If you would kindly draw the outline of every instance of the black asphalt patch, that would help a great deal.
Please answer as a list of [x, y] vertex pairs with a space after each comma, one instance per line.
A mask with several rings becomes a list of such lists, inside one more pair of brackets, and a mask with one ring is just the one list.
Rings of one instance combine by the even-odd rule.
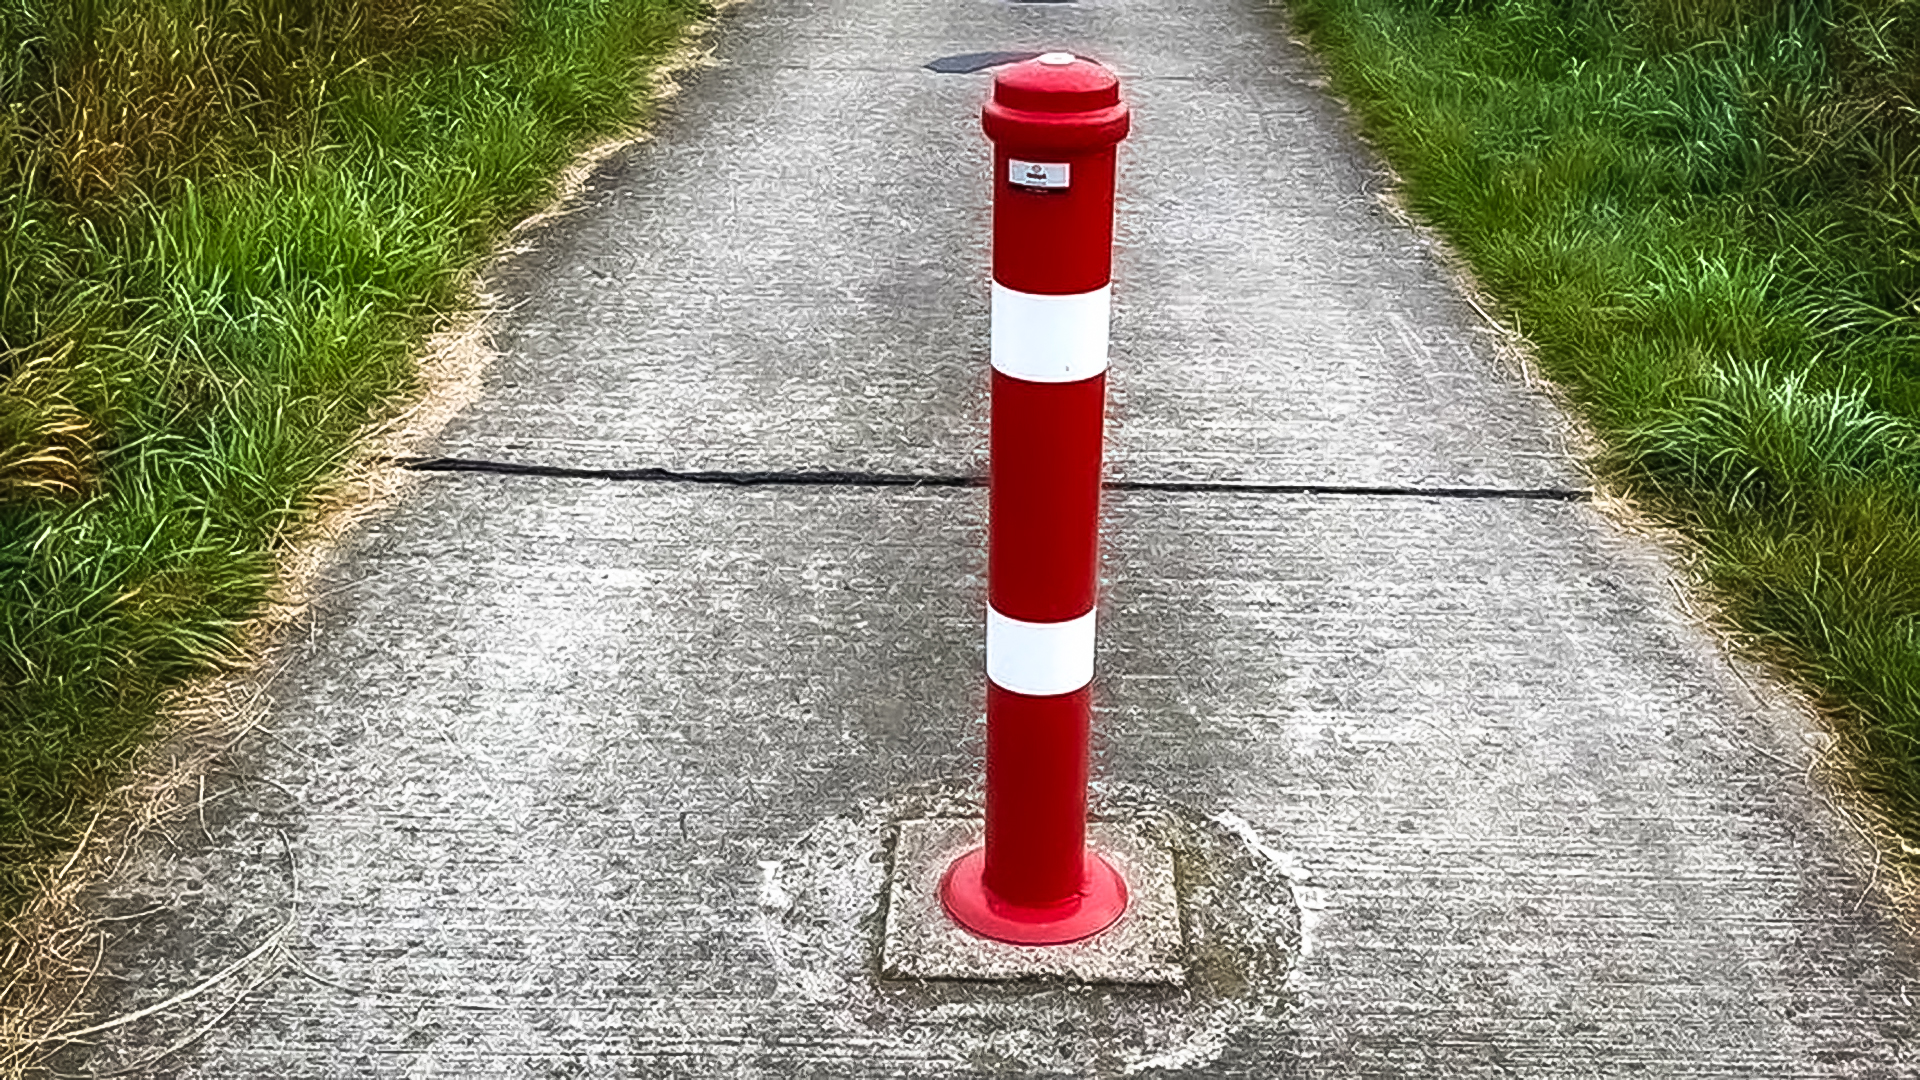
[[[1029, 60], [1040, 55], [1036, 52], [989, 51], [952, 55], [939, 58], [926, 64], [925, 68], [936, 73], [957, 74], [975, 73], [995, 67]], [[1016, 0], [1016, 2], [1061, 2], [1061, 0]]]

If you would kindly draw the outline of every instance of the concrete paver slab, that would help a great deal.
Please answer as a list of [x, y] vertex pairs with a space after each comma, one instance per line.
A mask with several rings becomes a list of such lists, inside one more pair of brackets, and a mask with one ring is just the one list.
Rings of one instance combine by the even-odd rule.
[[1000, 980], [1056, 977], [1091, 983], [1183, 985], [1186, 980], [1186, 962], [1172, 855], [1122, 822], [1101, 822], [1090, 825], [1086, 844], [1119, 871], [1128, 888], [1127, 904], [1116, 923], [1090, 938], [1062, 945], [1019, 946], [981, 938], [947, 916], [940, 895], [941, 883], [955, 860], [984, 844], [984, 822], [978, 818], [937, 818], [899, 821], [891, 858], [879, 968], [884, 978]]

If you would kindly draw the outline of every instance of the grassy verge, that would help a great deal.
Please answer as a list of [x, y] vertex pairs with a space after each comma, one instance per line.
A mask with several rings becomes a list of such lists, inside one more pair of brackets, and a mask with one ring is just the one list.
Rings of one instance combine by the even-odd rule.
[[1652, 510], [1696, 539], [1707, 577], [1742, 637], [1799, 677], [1834, 714], [1862, 786], [1912, 845], [1920, 845], [1920, 206], [1920, 8], [1907, 0], [1624, 0], [1290, 0], [1291, 9], [1404, 182], [1410, 205], [1446, 234], [1609, 443], [1603, 466]]
[[261, 607], [283, 541], [350, 454], [353, 434], [412, 387], [411, 346], [457, 295], [461, 272], [508, 223], [543, 199], [554, 173], [584, 140], [634, 120], [644, 73], [705, 5], [700, 0], [0, 0], [0, 519], [0, 917], [41, 887], [50, 860], [80, 834], [90, 805], [116, 781], [170, 686], [230, 654], [238, 627]]

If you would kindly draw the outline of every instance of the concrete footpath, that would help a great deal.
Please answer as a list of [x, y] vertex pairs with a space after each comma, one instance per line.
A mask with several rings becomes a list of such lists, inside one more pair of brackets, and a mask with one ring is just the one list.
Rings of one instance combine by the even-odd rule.
[[[837, 483], [803, 486], [436, 472], [356, 533], [324, 572], [313, 611], [272, 665], [269, 719], [208, 775], [209, 804], [132, 858], [92, 901], [110, 930], [98, 1017], [134, 1014], [233, 971], [203, 991], [61, 1054], [60, 1072], [194, 1077], [927, 1076], [1920, 1076], [1915, 949], [1873, 883], [1873, 857], [1810, 775], [1821, 739], [1808, 716], [1742, 677], [1683, 608], [1661, 552], [1593, 507], [1554, 406], [1507, 360], [1425, 242], [1380, 207], [1384, 178], [1278, 17], [1251, 0], [751, 0], [722, 18], [714, 66], [692, 75], [654, 137], [599, 168], [575, 212], [540, 228], [492, 277], [506, 301], [484, 397], [445, 430], [437, 451], [451, 457], [585, 470], [840, 471]], [[1177, 863], [1187, 981], [1181, 986], [923, 982], [880, 977], [882, 903], [898, 821], [975, 813], [982, 741], [985, 493], [975, 486], [882, 486], [878, 474], [980, 475], [985, 455], [988, 156], [976, 119], [991, 76], [925, 68], [958, 53], [1069, 48], [1115, 66], [1136, 114], [1121, 163], [1108, 501], [1097, 699], [1097, 811], [1162, 843]]]

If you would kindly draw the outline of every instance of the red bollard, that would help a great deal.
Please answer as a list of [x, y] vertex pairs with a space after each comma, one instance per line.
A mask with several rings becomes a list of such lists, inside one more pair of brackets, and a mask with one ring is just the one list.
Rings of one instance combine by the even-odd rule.
[[1098, 547], [1097, 535], [1109, 321], [1115, 151], [1131, 122], [1112, 71], [1067, 53], [1050, 53], [999, 71], [982, 122], [996, 149], [992, 296], [987, 744], [985, 845], [955, 862], [942, 881], [941, 900], [952, 919], [982, 937], [1023, 945], [1061, 944], [1094, 935], [1113, 923], [1126, 908], [1126, 884], [1109, 863], [1086, 847], [1086, 793]]

